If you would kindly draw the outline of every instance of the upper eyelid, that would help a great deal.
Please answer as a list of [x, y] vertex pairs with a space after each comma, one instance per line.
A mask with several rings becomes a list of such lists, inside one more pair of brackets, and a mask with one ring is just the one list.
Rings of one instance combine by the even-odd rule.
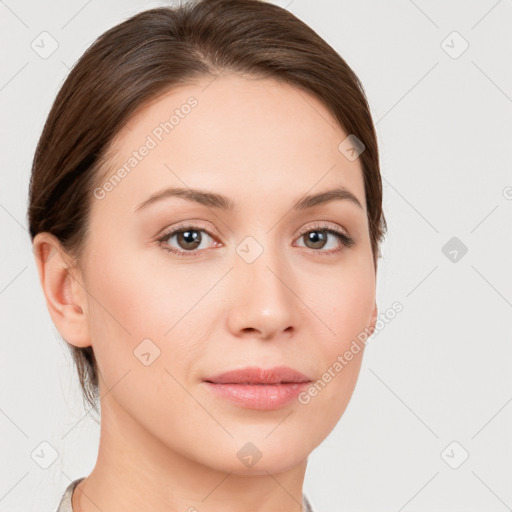
[[186, 230], [187, 228], [195, 230], [199, 230], [207, 232], [209, 236], [213, 236], [220, 237], [220, 234], [214, 229], [208, 228], [194, 221], [189, 221], [187, 222], [179, 223], [176, 225], [167, 228], [162, 231], [162, 234], [156, 238], [160, 238], [167, 237], [173, 235], [182, 230]]
[[341, 231], [349, 237], [349, 233], [347, 229], [340, 225], [329, 221], [313, 221], [313, 225], [307, 225], [299, 230], [297, 233], [302, 234], [311, 230], [318, 229], [332, 229], [336, 231]]

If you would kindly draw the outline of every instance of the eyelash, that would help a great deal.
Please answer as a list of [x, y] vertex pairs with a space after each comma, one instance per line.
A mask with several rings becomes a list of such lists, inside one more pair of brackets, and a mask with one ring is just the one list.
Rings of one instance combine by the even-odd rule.
[[[180, 251], [170, 247], [166, 240], [175, 235], [188, 231], [202, 231], [207, 233], [210, 238], [215, 239], [216, 237], [203, 227], [192, 224], [183, 224], [172, 228], [172, 230], [167, 231], [155, 240], [156, 243], [168, 252], [181, 256], [194, 257], [206, 250]], [[351, 237], [344, 232], [324, 223], [319, 222], [299, 232], [299, 238], [310, 232], [321, 231], [334, 235], [343, 247], [348, 248], [352, 247], [355, 243], [352, 237]], [[311, 251], [325, 255], [331, 255], [339, 252], [343, 249], [326, 250], [328, 251], [311, 249]]]

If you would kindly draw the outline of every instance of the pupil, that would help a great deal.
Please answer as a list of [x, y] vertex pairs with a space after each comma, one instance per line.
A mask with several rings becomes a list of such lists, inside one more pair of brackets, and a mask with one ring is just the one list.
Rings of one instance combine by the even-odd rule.
[[[313, 248], [322, 248], [325, 243], [325, 238], [326, 238], [325, 234], [321, 231], [311, 231], [308, 236], [307, 234], [308, 241], [312, 242], [314, 246]], [[320, 233], [320, 236], [317, 235]]]
[[177, 235], [180, 242], [184, 239], [184, 244], [186, 249], [195, 249], [199, 245], [201, 241], [201, 237], [198, 231], [189, 230], [191, 231], [184, 231]]

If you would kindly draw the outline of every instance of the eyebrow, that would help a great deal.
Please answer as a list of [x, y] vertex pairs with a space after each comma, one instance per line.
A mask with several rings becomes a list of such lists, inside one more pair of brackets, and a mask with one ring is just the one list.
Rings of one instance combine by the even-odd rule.
[[[209, 207], [230, 211], [235, 208], [235, 203], [229, 198], [221, 194], [188, 188], [167, 188], [152, 195], [146, 200], [138, 205], [135, 209], [135, 212], [146, 208], [150, 205], [162, 200], [173, 197], [177, 197]], [[307, 195], [300, 198], [292, 207], [292, 209], [301, 211], [331, 202], [335, 200], [348, 200], [363, 210], [363, 207], [355, 195], [344, 187], [337, 187], [337, 188], [312, 195]]]

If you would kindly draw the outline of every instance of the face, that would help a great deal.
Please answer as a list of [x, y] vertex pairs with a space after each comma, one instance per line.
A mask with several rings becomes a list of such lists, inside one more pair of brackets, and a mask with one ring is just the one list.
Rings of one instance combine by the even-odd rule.
[[[358, 376], [363, 349], [340, 369], [340, 360], [356, 338], [375, 322], [375, 272], [368, 228], [362, 168], [359, 159], [349, 160], [337, 148], [347, 136], [319, 101], [304, 92], [278, 82], [226, 75], [174, 89], [137, 112], [112, 144], [110, 170], [92, 200], [90, 232], [83, 258], [81, 280], [88, 293], [84, 310], [89, 337], [97, 359], [103, 389], [102, 414], [124, 417], [167, 449], [208, 467], [243, 474], [283, 471], [301, 463], [335, 426], [348, 404]], [[323, 385], [310, 394], [311, 386], [245, 387], [245, 398], [233, 402], [231, 393], [240, 393], [241, 385], [228, 387], [204, 382], [224, 372], [251, 367], [268, 369], [284, 365]], [[354, 195], [323, 201], [304, 201], [305, 197], [342, 188]], [[259, 454], [262, 458], [252, 467], [242, 461], [241, 454]], [[183, 189], [180, 193], [153, 197], [168, 189]]]

